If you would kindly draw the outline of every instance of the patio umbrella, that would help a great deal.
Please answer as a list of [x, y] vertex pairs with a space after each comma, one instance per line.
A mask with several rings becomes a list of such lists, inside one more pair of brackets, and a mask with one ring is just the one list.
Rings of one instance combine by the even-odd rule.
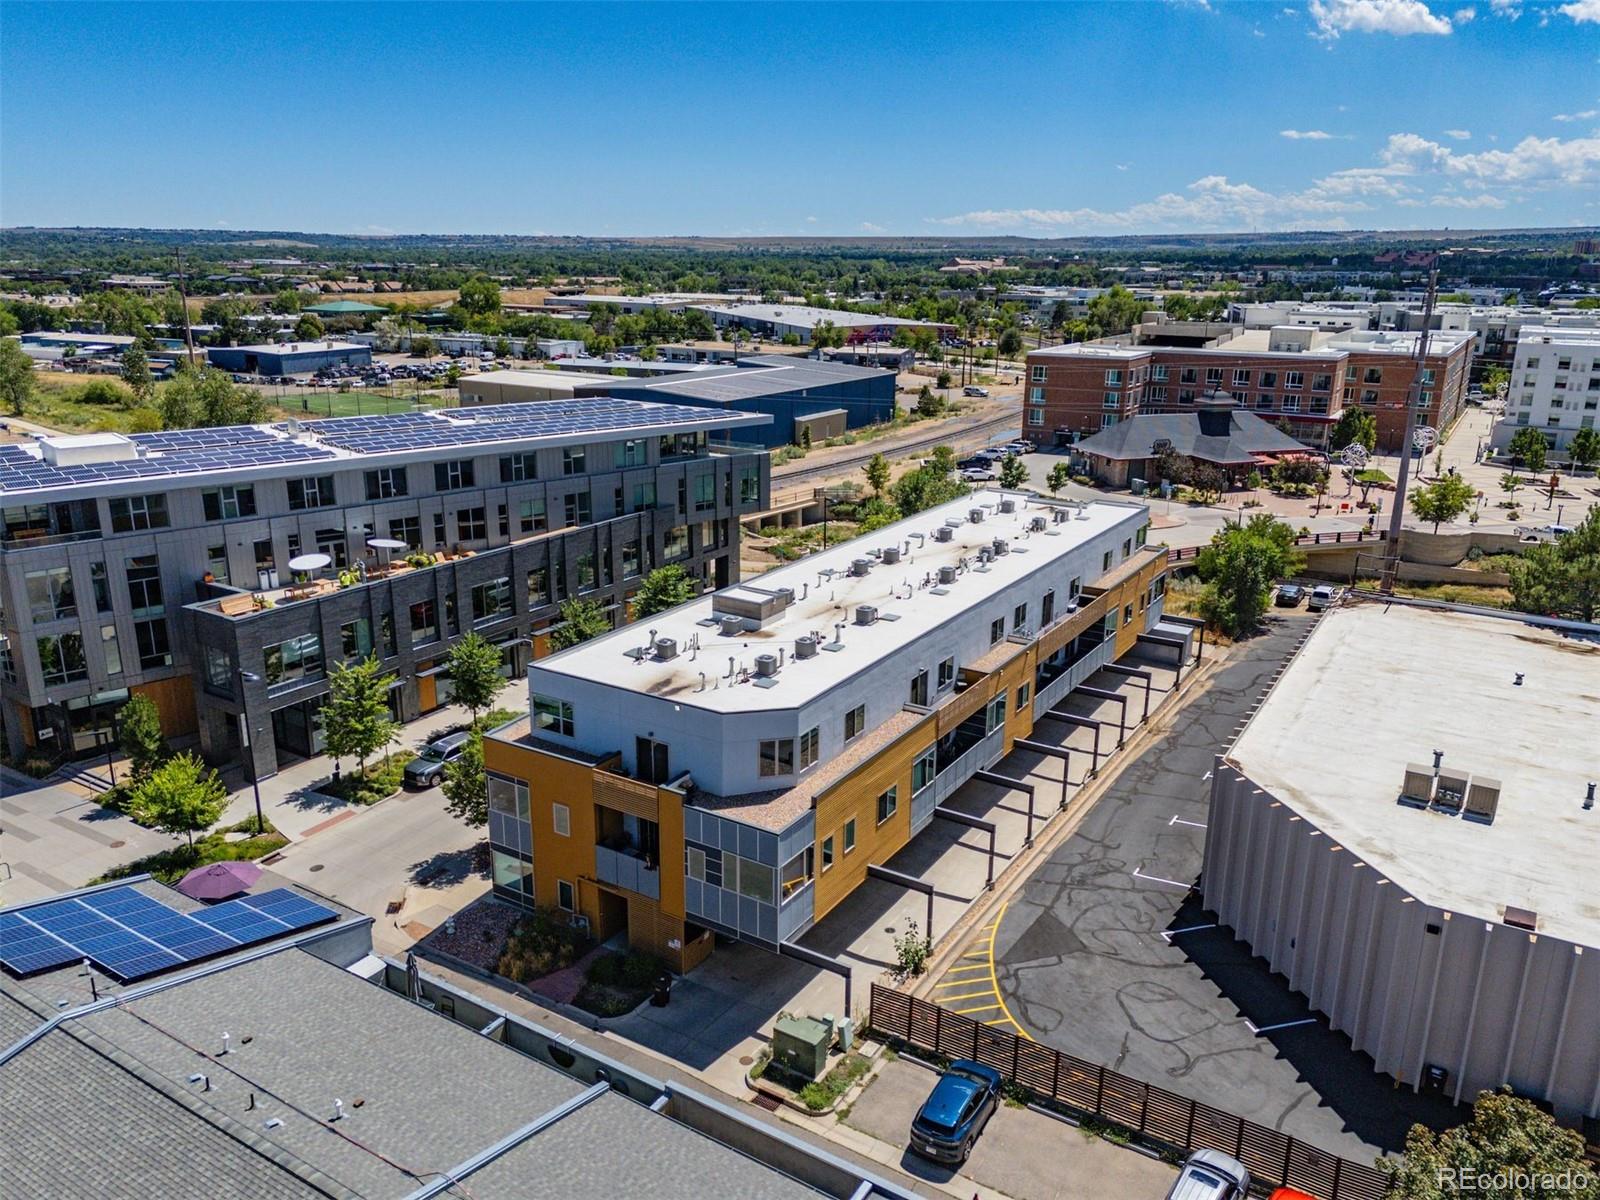
[[196, 868], [187, 874], [177, 885], [178, 890], [189, 897], [199, 900], [221, 900], [244, 892], [260, 878], [263, 869], [253, 863], [245, 861], [227, 861]]

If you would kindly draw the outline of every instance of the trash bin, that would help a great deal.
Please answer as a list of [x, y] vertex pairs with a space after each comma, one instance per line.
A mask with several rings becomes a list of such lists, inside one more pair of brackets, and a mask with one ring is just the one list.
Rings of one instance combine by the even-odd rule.
[[657, 1007], [665, 1007], [669, 1003], [672, 984], [672, 975], [667, 972], [662, 972], [655, 979], [650, 1000], [651, 1005]]

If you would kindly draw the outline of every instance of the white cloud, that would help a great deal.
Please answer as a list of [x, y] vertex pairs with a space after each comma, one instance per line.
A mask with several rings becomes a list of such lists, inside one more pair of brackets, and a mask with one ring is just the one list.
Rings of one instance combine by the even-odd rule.
[[1434, 207], [1445, 207], [1465, 209], [1501, 209], [1506, 207], [1506, 201], [1496, 196], [1486, 193], [1470, 196], [1465, 196], [1453, 193], [1442, 193], [1431, 197], [1428, 203]]
[[813, 215], [804, 217], [807, 224], [814, 224], [818, 222], [818, 218]]
[[1129, 162], [1127, 163], [1119, 163], [1115, 164], [1117, 171], [1128, 171], [1133, 164]]
[[1455, 140], [1469, 140], [1472, 136], [1470, 130], [1460, 129], [1448, 129], [1444, 131], [1445, 135]]
[[871, 222], [863, 221], [860, 226], [860, 231], [867, 234], [881, 234], [886, 232], [885, 227]]
[[1494, 14], [1509, 20], [1515, 20], [1521, 17], [1522, 11], [1521, 0], [1489, 0], [1489, 7]]
[[1457, 26], [1463, 25], [1469, 23], [1474, 20], [1477, 14], [1475, 8], [1471, 7], [1464, 7], [1455, 11], [1452, 15], [1452, 21]]
[[1600, 24], [1600, 0], [1572, 0], [1571, 3], [1561, 5], [1558, 10], [1576, 23], [1591, 23]]
[[[1326, 40], [1335, 39], [1345, 32], [1384, 33], [1396, 36], [1423, 35], [1449, 35], [1452, 30], [1451, 19], [1433, 12], [1423, 0], [1311, 0], [1309, 11], [1317, 28], [1313, 36]], [[1577, 0], [1581, 4], [1600, 4], [1600, 0]]]
[[1292, 140], [1334, 140], [1337, 136], [1322, 130], [1305, 130], [1285, 129], [1280, 131], [1279, 137]]
[[1589, 109], [1577, 112], [1557, 114], [1552, 119], [1558, 122], [1573, 122], [1589, 120], [1600, 115], [1600, 110], [1594, 109]]

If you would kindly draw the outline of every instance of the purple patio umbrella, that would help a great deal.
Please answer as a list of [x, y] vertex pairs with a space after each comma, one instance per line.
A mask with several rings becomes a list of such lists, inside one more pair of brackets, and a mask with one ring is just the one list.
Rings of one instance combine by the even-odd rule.
[[260, 878], [263, 869], [253, 863], [245, 861], [225, 861], [197, 868], [188, 873], [177, 885], [178, 890], [189, 897], [199, 900], [221, 900], [243, 893]]

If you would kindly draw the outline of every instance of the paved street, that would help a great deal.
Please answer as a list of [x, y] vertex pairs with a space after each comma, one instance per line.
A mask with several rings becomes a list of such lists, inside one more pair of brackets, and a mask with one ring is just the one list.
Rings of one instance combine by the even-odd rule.
[[113, 810], [103, 808], [80, 787], [27, 781], [8, 771], [0, 800], [0, 859], [10, 870], [0, 867], [0, 905], [7, 905], [82, 886], [85, 882], [126, 861], [172, 847], [182, 840], [144, 828]]
[[1077, 831], [1040, 865], [1005, 909], [994, 938], [994, 964], [1006, 1011], [1029, 1037], [1272, 1127], [1351, 1158], [1366, 1161], [1378, 1150], [1397, 1150], [1411, 1122], [1445, 1117], [1444, 1108], [1397, 1089], [1336, 1033], [1193, 899], [1190, 892], [1202, 865], [1211, 765], [1311, 624], [1310, 617], [1270, 617], [1267, 633], [1233, 648], [1228, 663], [1185, 708], [1177, 724], [1126, 766]]

